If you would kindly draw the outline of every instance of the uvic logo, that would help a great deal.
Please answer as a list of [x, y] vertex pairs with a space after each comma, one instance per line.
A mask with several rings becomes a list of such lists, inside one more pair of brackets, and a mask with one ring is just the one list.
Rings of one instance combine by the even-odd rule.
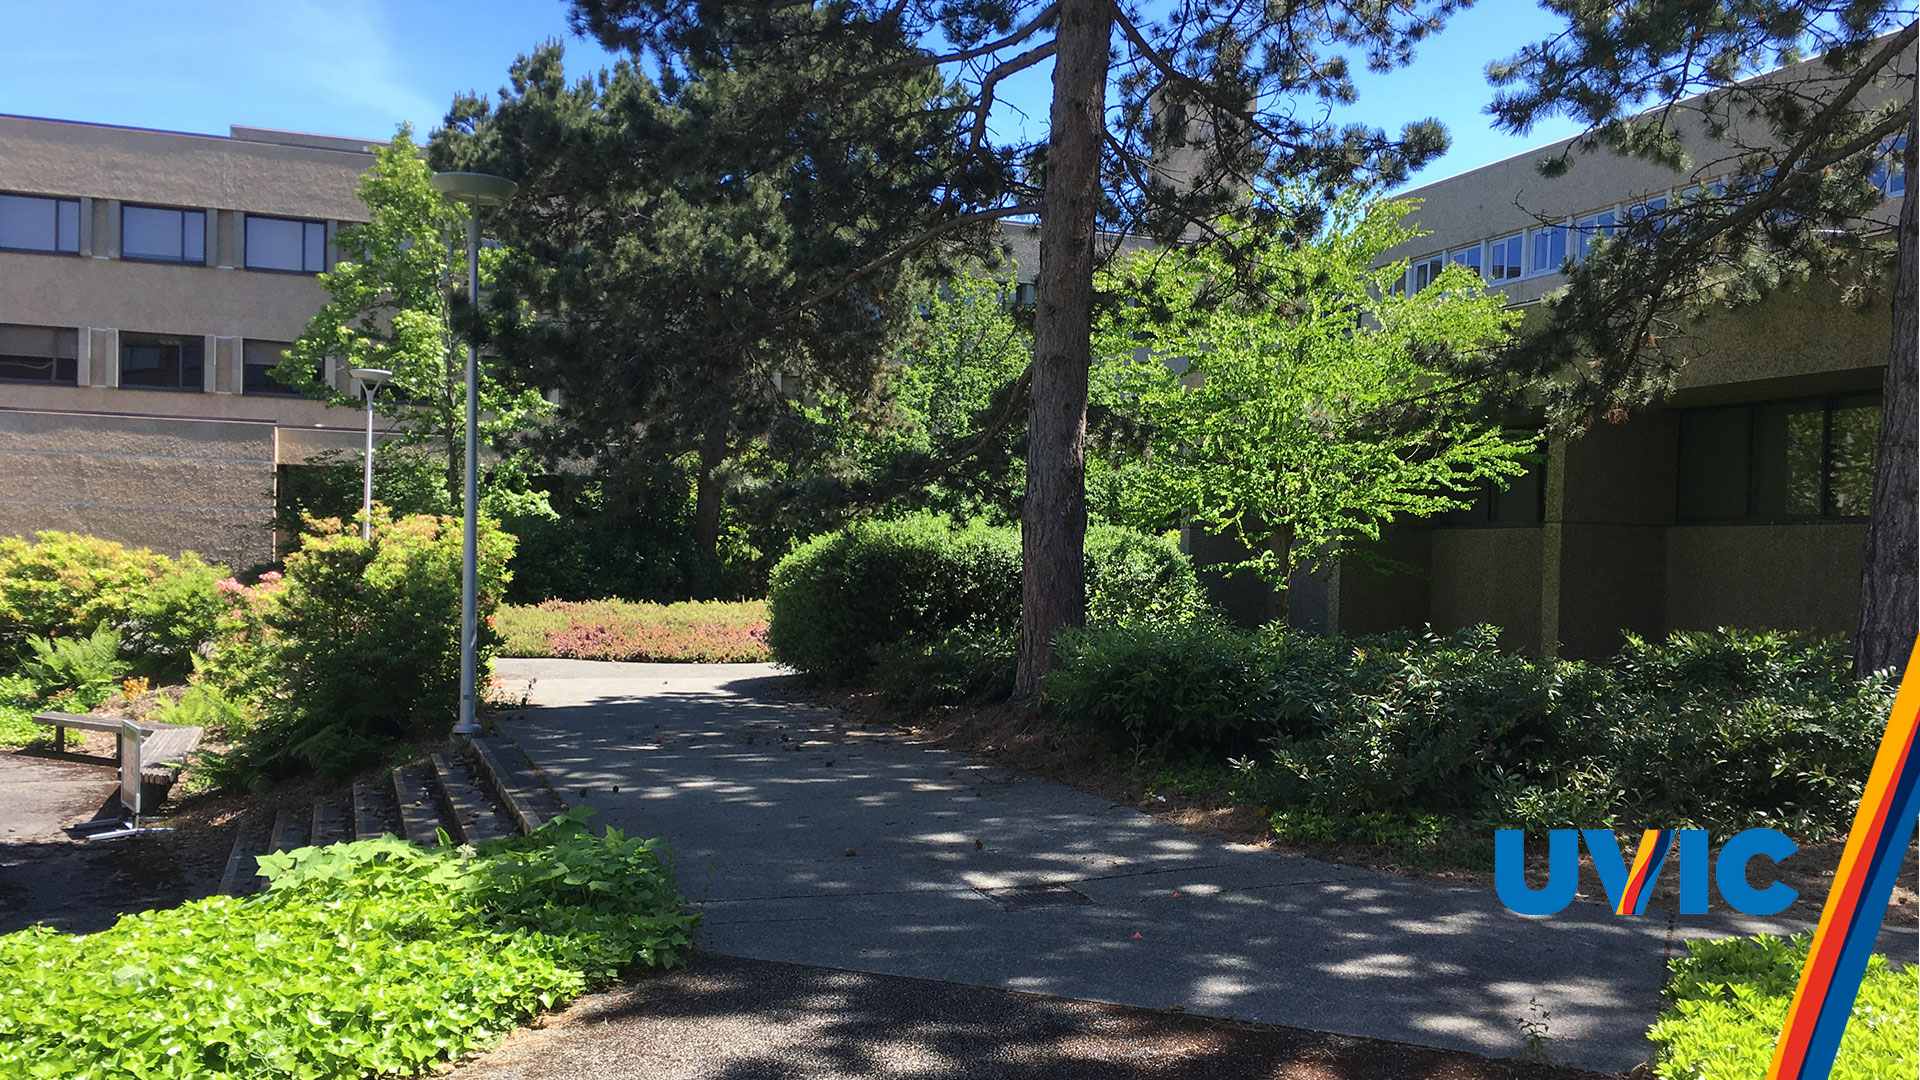
[[[1551, 915], [1564, 909], [1574, 897], [1579, 879], [1579, 846], [1583, 837], [1616, 914], [1644, 914], [1661, 869], [1677, 847], [1680, 865], [1680, 914], [1706, 914], [1709, 906], [1708, 835], [1705, 830], [1646, 829], [1630, 866], [1624, 861], [1614, 833], [1606, 829], [1550, 829], [1548, 882], [1536, 891], [1524, 879], [1524, 833], [1520, 830], [1495, 830], [1495, 886], [1498, 897], [1510, 910], [1523, 915]], [[1748, 880], [1748, 863], [1761, 856], [1776, 864], [1796, 852], [1797, 844], [1776, 829], [1754, 827], [1729, 838], [1712, 863], [1712, 878], [1723, 900], [1738, 912], [1756, 916], [1775, 915], [1795, 902], [1797, 891], [1777, 881], [1757, 889]]]

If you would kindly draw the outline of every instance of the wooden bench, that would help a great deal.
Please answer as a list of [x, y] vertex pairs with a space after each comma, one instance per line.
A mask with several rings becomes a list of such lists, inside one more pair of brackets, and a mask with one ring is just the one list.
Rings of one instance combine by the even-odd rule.
[[[168, 765], [182, 761], [198, 746], [203, 728], [148, 721], [132, 722], [142, 733], [140, 745], [141, 786], [152, 793], [151, 804], [157, 806], [171, 787], [175, 773]], [[119, 735], [128, 721], [117, 718], [58, 712], [44, 712], [33, 715], [35, 723], [53, 727], [56, 749], [65, 750], [65, 728], [106, 732]]]

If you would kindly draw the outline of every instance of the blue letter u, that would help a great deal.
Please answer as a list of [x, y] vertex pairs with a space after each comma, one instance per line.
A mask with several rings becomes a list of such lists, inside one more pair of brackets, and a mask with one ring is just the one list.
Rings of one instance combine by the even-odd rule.
[[1569, 829], [1549, 830], [1549, 863], [1547, 884], [1537, 892], [1527, 886], [1524, 875], [1525, 865], [1524, 830], [1495, 830], [1495, 887], [1499, 900], [1514, 913], [1525, 915], [1550, 915], [1562, 911], [1573, 899], [1579, 883], [1579, 864], [1578, 831]]

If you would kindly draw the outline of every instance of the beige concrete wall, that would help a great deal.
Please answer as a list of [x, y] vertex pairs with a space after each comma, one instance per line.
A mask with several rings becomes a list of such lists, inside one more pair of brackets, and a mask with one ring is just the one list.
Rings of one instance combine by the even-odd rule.
[[327, 297], [314, 276], [0, 251], [0, 322], [63, 327], [93, 326], [152, 333], [233, 335], [283, 341], [295, 339]]
[[355, 221], [365, 219], [365, 210], [355, 194], [357, 178], [371, 163], [367, 153], [270, 142], [0, 115], [0, 190], [187, 207], [235, 209], [258, 214]]
[[0, 535], [25, 534], [44, 529], [79, 531], [172, 554], [188, 549], [237, 569], [271, 559], [274, 431], [272, 423], [107, 416], [0, 410]]
[[1406, 571], [1373, 566], [1352, 555], [1342, 560], [1328, 591], [1332, 613], [1324, 628], [1344, 634], [1362, 634], [1404, 628], [1416, 628], [1430, 621], [1431, 555], [1432, 529], [1389, 526], [1383, 529], [1381, 540], [1370, 548], [1380, 558], [1405, 565]]
[[1722, 627], [1799, 629], [1849, 635], [1856, 629], [1866, 524], [1847, 522], [1681, 526], [1667, 531], [1664, 622], [1668, 630], [1709, 629]]

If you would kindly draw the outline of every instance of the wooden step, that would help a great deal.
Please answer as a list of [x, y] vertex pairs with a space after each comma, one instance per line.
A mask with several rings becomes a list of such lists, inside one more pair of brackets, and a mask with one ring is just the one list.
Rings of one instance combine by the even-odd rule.
[[427, 769], [417, 763], [395, 768], [392, 774], [399, 812], [406, 839], [425, 847], [438, 846], [438, 831], [442, 826], [437, 794], [429, 780]]
[[397, 813], [392, 794], [387, 787], [363, 778], [354, 782], [352, 790], [352, 828], [354, 838], [358, 840], [372, 839], [384, 835], [394, 834], [394, 823]]
[[462, 843], [474, 844], [515, 834], [517, 824], [497, 806], [472, 764], [462, 758], [435, 752], [430, 758], [440, 789], [451, 815], [454, 828], [449, 832]]
[[483, 774], [503, 801], [523, 832], [531, 833], [566, 811], [566, 804], [512, 739], [501, 737], [480, 737], [471, 741]]
[[284, 808], [276, 811], [269, 843], [269, 851], [277, 853], [291, 850], [307, 845], [307, 832], [305, 826], [294, 812]]

